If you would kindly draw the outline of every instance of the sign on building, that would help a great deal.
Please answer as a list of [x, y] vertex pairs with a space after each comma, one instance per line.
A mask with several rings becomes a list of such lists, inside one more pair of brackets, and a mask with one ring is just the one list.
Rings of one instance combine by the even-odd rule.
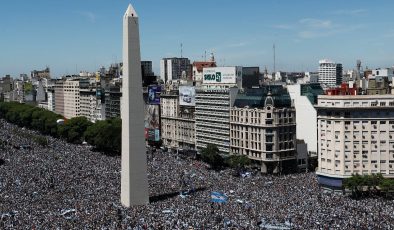
[[235, 84], [242, 79], [242, 67], [209, 67], [203, 69], [203, 83], [206, 84]]
[[179, 104], [185, 106], [195, 106], [195, 96], [196, 94], [195, 87], [191, 86], [179, 86]]
[[159, 105], [148, 105], [150, 104], [146, 105], [145, 116], [145, 138], [150, 141], [159, 141], [160, 139], [160, 132], [159, 113]]
[[161, 104], [160, 103], [160, 97], [161, 87], [159, 86], [148, 86], [148, 104], [157, 105]]

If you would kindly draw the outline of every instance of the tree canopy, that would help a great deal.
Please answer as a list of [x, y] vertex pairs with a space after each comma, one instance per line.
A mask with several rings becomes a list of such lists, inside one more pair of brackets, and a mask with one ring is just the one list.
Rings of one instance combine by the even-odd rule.
[[206, 148], [201, 151], [201, 156], [203, 161], [209, 164], [210, 164], [211, 168], [216, 169], [218, 169], [222, 167], [224, 162], [223, 158], [220, 156], [218, 147], [217, 146], [212, 144], [208, 144]]

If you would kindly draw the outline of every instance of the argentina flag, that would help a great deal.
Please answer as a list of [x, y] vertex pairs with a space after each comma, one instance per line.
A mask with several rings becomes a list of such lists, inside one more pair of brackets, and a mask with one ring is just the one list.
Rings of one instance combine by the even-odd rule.
[[228, 197], [224, 194], [220, 192], [211, 192], [211, 202], [220, 203], [226, 203], [228, 199]]

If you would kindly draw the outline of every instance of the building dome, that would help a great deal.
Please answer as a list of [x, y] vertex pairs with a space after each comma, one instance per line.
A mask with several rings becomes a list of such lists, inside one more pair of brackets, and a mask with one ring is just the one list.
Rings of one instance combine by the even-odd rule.
[[272, 94], [270, 89], [265, 100], [264, 106], [266, 107], [269, 106], [274, 107], [274, 99], [272, 98]]

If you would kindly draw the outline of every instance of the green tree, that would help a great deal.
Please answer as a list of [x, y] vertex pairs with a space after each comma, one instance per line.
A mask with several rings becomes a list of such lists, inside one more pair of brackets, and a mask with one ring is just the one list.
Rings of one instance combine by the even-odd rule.
[[68, 142], [78, 144], [82, 143], [85, 131], [88, 130], [86, 129], [92, 125], [93, 124], [89, 121], [88, 121], [86, 117], [76, 117], [68, 120], [65, 124], [58, 127], [58, 133], [60, 137], [64, 138]]
[[251, 164], [251, 160], [245, 155], [232, 155], [226, 159], [226, 163], [232, 168], [236, 170], [238, 172], [243, 169], [245, 169], [245, 167]]
[[90, 145], [95, 146], [97, 150], [102, 151], [113, 154], [114, 153], [120, 153], [121, 149], [121, 119], [115, 117], [114, 119], [102, 121], [98, 121], [94, 124], [88, 128], [84, 134], [85, 139]]
[[201, 151], [201, 156], [203, 161], [209, 164], [210, 164], [211, 168], [216, 169], [218, 169], [222, 167], [224, 162], [223, 158], [220, 156], [218, 147], [217, 146], [212, 144], [208, 144], [206, 148]]
[[379, 185], [379, 186], [383, 193], [384, 192], [386, 197], [388, 197], [389, 193], [392, 193], [394, 190], [394, 180], [392, 179], [387, 179], [389, 178], [381, 180], [380, 184]]

